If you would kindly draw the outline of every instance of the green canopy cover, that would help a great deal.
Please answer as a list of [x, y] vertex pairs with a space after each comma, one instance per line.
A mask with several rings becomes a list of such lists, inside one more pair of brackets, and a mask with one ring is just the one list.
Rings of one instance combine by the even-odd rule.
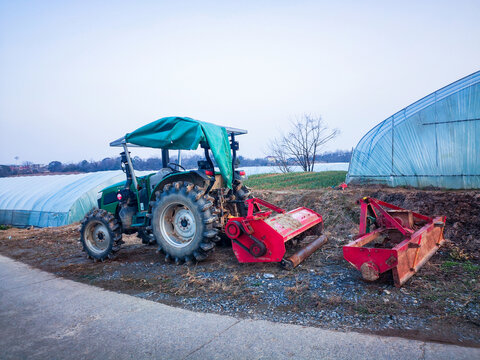
[[232, 164], [231, 150], [226, 129], [223, 127], [186, 117], [165, 117], [141, 127], [125, 136], [125, 142], [147, 147], [177, 150], [194, 150], [198, 148], [200, 142], [205, 141], [208, 143], [220, 171], [228, 187], [231, 188], [233, 175]]

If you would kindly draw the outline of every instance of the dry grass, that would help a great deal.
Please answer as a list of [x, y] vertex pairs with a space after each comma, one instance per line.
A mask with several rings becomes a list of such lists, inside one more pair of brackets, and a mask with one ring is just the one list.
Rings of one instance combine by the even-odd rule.
[[450, 257], [455, 260], [463, 261], [467, 261], [472, 259], [472, 255], [463, 249], [462, 249], [457, 246], [453, 245], [452, 248], [452, 250], [450, 252]]
[[178, 289], [173, 293], [176, 295], [180, 295], [184, 296], [189, 295], [195, 295], [199, 292], [206, 294], [214, 294], [221, 293], [228, 294], [231, 296], [236, 296], [240, 294], [243, 283], [239, 276], [235, 275], [228, 278], [221, 278], [217, 279], [207, 278], [198, 273], [196, 269], [187, 268], [185, 273], [181, 276], [184, 280]]
[[301, 280], [299, 280], [297, 276], [295, 279], [295, 285], [291, 287], [286, 287], [285, 290], [287, 292], [292, 294], [290, 295], [298, 295], [306, 292], [310, 289], [310, 285], [309, 281]]
[[336, 306], [341, 304], [342, 302], [342, 297], [338, 295], [332, 295], [328, 297], [327, 300], [326, 300], [329, 305]]

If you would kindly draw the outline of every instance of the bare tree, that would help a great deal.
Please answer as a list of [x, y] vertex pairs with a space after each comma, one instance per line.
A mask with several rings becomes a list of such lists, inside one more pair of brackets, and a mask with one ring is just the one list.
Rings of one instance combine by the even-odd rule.
[[270, 151], [276, 150], [276, 158], [285, 159], [287, 165], [290, 158], [305, 171], [313, 171], [316, 157], [323, 146], [329, 141], [336, 137], [339, 133], [339, 129], [329, 129], [320, 116], [314, 116], [308, 114], [307, 113], [291, 122], [291, 130], [286, 135], [282, 135], [280, 139], [276, 139], [271, 143], [275, 145]]
[[269, 147], [270, 156], [274, 157], [274, 165], [277, 166], [282, 173], [286, 173], [291, 172], [291, 169], [287, 153], [286, 153], [284, 144], [283, 143], [283, 138], [278, 139], [274, 139], [270, 142]]

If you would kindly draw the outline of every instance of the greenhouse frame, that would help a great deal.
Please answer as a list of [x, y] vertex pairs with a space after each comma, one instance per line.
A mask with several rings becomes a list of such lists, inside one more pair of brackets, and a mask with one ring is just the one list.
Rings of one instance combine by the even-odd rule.
[[377, 125], [362, 138], [353, 152], [347, 176], [347, 183], [361, 184], [376, 183], [391, 186], [433, 187], [457, 189], [465, 189], [480, 188], [480, 70], [447, 86], [438, 90], [401, 110]]

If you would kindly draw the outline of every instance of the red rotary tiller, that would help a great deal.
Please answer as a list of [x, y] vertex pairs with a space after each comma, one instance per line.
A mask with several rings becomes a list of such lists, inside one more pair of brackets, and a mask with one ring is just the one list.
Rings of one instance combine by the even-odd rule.
[[445, 241], [443, 235], [446, 217], [442, 216], [433, 218], [419, 214], [373, 198], [365, 197], [359, 201], [361, 209], [359, 234], [356, 240], [343, 247], [344, 258], [360, 271], [364, 279], [370, 281], [377, 280], [381, 274], [392, 269], [395, 286], [400, 287], [425, 264]]
[[[303, 233], [317, 224], [323, 228], [323, 221], [321, 215], [310, 209], [301, 207], [288, 212], [263, 200], [256, 198], [246, 200], [248, 207], [247, 216], [231, 218], [225, 226], [225, 233], [232, 241], [233, 251], [239, 262], [280, 262], [286, 269], [292, 269], [309, 256], [327, 241], [326, 235], [321, 236], [287, 259], [283, 259], [286, 251], [285, 243]], [[260, 206], [270, 209], [263, 212]]]

